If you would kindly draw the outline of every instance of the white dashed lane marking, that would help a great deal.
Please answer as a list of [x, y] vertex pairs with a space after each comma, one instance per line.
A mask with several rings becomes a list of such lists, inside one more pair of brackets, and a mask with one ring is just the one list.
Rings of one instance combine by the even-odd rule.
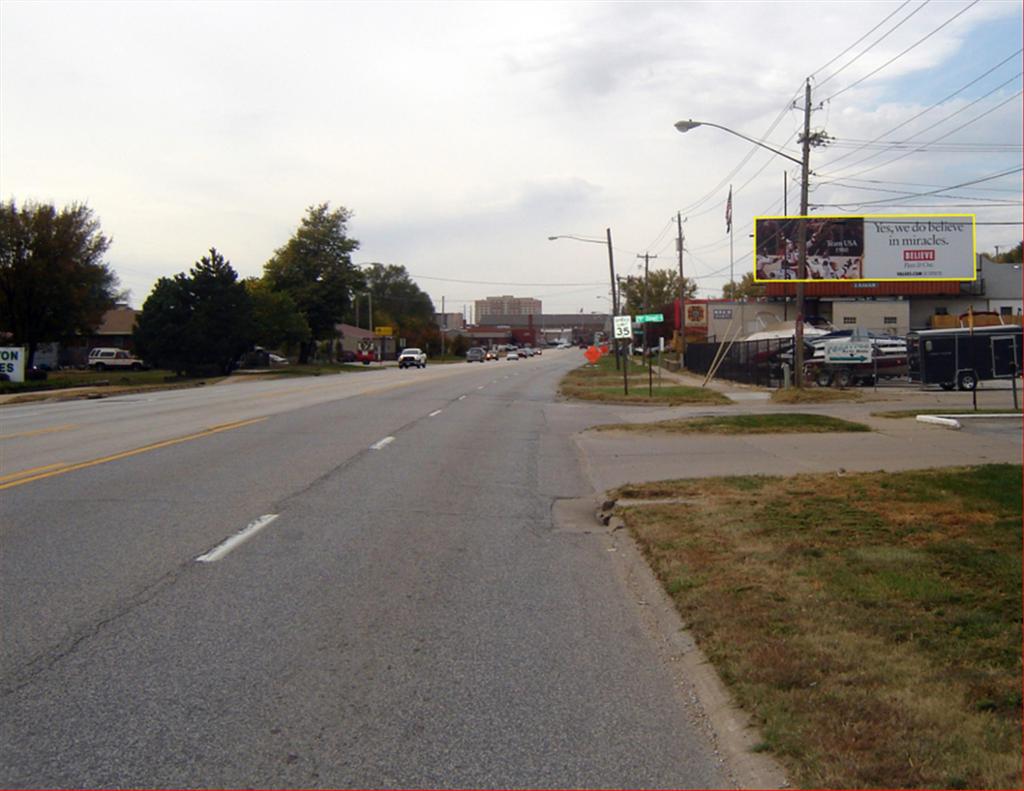
[[212, 550], [196, 558], [196, 562], [211, 563], [218, 561], [278, 518], [278, 514], [268, 514], [260, 517], [252, 522], [248, 526], [227, 539]]

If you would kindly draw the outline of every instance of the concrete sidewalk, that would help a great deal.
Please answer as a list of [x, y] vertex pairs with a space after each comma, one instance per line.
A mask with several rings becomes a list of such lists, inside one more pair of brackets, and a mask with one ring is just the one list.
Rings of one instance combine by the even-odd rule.
[[[774, 434], [745, 435], [663, 434], [584, 431], [574, 435], [586, 472], [598, 493], [624, 484], [682, 478], [753, 474], [784, 475], [812, 472], [897, 470], [988, 463], [1022, 463], [1022, 423], [1021, 419], [975, 417], [963, 420], [964, 430], [958, 431], [918, 422], [913, 417], [897, 419], [873, 416], [873, 412], [944, 409], [955, 415], [972, 412], [972, 393], [923, 390], [907, 387], [857, 388], [862, 400], [793, 405], [769, 402], [770, 391], [715, 381], [708, 386], [735, 397], [732, 405], [709, 407], [638, 408], [620, 412], [628, 423], [643, 423], [697, 415], [788, 413], [824, 414], [869, 425], [871, 433]], [[979, 408], [1013, 408], [1012, 392], [1006, 383], [987, 383], [977, 394]], [[669, 374], [678, 381], [699, 387], [703, 378], [685, 374]]]

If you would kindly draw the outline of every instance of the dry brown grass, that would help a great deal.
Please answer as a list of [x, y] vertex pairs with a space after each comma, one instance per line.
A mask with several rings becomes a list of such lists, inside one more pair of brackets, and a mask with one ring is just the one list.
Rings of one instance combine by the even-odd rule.
[[794, 404], [821, 403], [843, 401], [859, 401], [862, 397], [861, 392], [853, 389], [812, 388], [791, 388], [776, 390], [771, 395], [771, 400], [776, 403]]
[[760, 721], [765, 744], [787, 767], [794, 782], [804, 787], [944, 787], [1005, 788], [1021, 786], [1021, 466], [998, 466], [891, 474], [797, 476], [785, 479], [754, 476], [633, 485], [613, 493], [620, 498], [688, 498], [684, 503], [625, 508], [620, 511], [706, 653], [740, 701]]
[[[586, 365], [569, 372], [559, 385], [560, 393], [568, 398], [609, 403], [667, 405], [700, 404], [731, 404], [731, 400], [714, 390], [680, 385], [673, 380], [663, 379], [659, 385], [657, 372], [650, 382], [646, 369], [634, 363], [629, 364], [627, 377], [629, 393], [625, 393], [622, 370], [616, 371], [614, 356], [605, 356], [594, 366]], [[649, 389], [652, 380], [654, 385]]]

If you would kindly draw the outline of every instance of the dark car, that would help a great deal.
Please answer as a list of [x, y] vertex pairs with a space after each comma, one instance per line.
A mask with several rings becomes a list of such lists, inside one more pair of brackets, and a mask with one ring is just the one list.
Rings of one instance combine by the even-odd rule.
[[486, 358], [486, 353], [484, 349], [480, 347], [472, 347], [467, 350], [466, 355], [466, 362], [477, 362], [484, 363]]

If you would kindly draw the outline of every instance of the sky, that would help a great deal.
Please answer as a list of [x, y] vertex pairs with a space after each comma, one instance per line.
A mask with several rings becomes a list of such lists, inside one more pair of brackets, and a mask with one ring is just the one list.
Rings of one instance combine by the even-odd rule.
[[[690, 118], [719, 125], [799, 159], [805, 79], [812, 85], [811, 130], [824, 130], [835, 142], [811, 152], [810, 202], [812, 214], [975, 213], [979, 251], [1010, 248], [1022, 239], [1022, 4], [1016, 0], [916, 0], [889, 2], [408, 2], [60, 2], [4, 0], [0, 4], [0, 197], [6, 201], [88, 205], [112, 241], [107, 257], [134, 307], [141, 307], [158, 278], [184, 272], [215, 246], [242, 277], [259, 276], [265, 263], [294, 233], [309, 206], [325, 203], [352, 211], [347, 233], [360, 244], [353, 261], [402, 265], [440, 309], [459, 313], [484, 296], [508, 294], [541, 299], [545, 312], [609, 312], [610, 279], [606, 229], [611, 229], [616, 274], [638, 274], [648, 253], [650, 268], [678, 268], [677, 214], [685, 218], [683, 267], [703, 297], [720, 297], [723, 284], [752, 270], [752, 217], [799, 212], [799, 166], [720, 128], [705, 125], [680, 135], [674, 122]], [[731, 241], [723, 217], [731, 186], [734, 224]]]

